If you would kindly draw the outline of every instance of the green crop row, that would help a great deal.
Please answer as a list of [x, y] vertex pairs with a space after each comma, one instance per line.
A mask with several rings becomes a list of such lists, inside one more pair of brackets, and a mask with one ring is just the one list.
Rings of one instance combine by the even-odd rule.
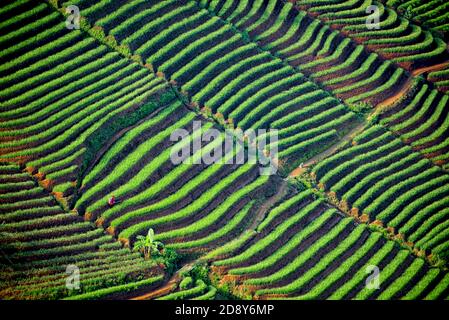
[[[39, 159], [33, 160], [29, 164], [36, 167], [52, 163], [56, 160], [72, 152], [82, 144], [86, 139], [111, 118], [135, 105], [145, 101], [153, 94], [165, 87], [164, 83], [160, 84], [160, 81], [149, 82], [135, 91], [120, 98], [114, 100], [114, 94], [108, 97], [114, 101], [109, 104], [107, 110], [99, 110], [74, 126], [74, 131], [66, 131], [56, 139], [38, 147], [25, 150], [16, 154], [12, 154], [12, 156], [31, 154], [48, 150], [59, 143], [65, 141], [76, 132], [75, 129], [84, 127], [87, 123], [91, 123], [89, 127], [83, 132], [78, 134], [77, 138], [71, 142], [53, 153], [47, 154]], [[91, 121], [100, 115], [106, 113], [107, 111], [108, 113], [100, 119], [96, 119], [96, 122], [92, 123]]]
[[445, 108], [449, 99], [449, 96], [444, 95], [439, 101], [434, 111], [431, 115], [427, 115], [425, 122], [419, 125], [416, 125], [414, 129], [401, 135], [407, 139], [411, 139], [417, 136], [420, 136], [427, 131], [432, 128], [437, 121], [443, 116], [445, 112]]
[[[357, 262], [367, 255], [369, 251], [376, 245], [382, 237], [382, 234], [378, 233], [373, 233], [362, 246], [357, 249], [351, 256], [344, 261], [331, 273], [312, 288], [310, 289], [308, 293], [302, 296], [296, 298], [306, 300], [314, 299], [318, 298], [321, 294], [333, 284], [340, 279], [346, 275]], [[310, 271], [310, 276], [304, 275], [305, 279], [310, 279], [319, 272], [327, 265], [322, 265], [322, 268], [317, 268], [314, 272]], [[326, 259], [327, 257], [323, 258]]]
[[[256, 41], [260, 41], [264, 39], [273, 34], [280, 29], [282, 25], [287, 19], [290, 12], [292, 11], [293, 5], [292, 3], [287, 3], [282, 6], [282, 8], [279, 12], [275, 14], [276, 16], [276, 20], [272, 25], [272, 26], [256, 36], [255, 39]], [[232, 5], [233, 1], [226, 1], [226, 3], [223, 7], [224, 7], [227, 3], [230, 7]], [[223, 15], [220, 11], [217, 15], [221, 16]], [[295, 20], [297, 17], [296, 15]], [[273, 12], [272, 15], [274, 15]]]
[[[31, 73], [30, 71], [45, 69], [45, 66], [54, 65], [66, 57], [69, 52], [75, 55], [92, 46], [95, 42], [95, 40], [89, 38], [82, 40], [80, 32], [75, 32], [66, 33], [67, 34], [50, 43], [26, 52], [26, 53], [4, 64], [0, 65], [0, 72], [4, 73], [15, 67], [23, 65], [21, 69], [4, 77], [0, 78], [0, 83], [2, 86], [12, 79], [22, 77]], [[59, 47], [63, 46], [66, 48], [51, 56], [45, 59], [41, 59], [46, 57], [46, 53], [55, 47]], [[39, 61], [27, 66], [26, 63], [28, 59], [35, 59], [41, 57]], [[80, 40], [77, 46], [66, 47], [67, 45], [76, 40]], [[52, 35], [53, 30], [50, 30], [42, 36], [46, 38]], [[58, 28], [62, 28], [65, 26], [58, 26]]]
[[[214, 224], [228, 212], [231, 207], [248, 195], [264, 185], [268, 181], [269, 177], [267, 176], [260, 176], [256, 180], [228, 196], [225, 201], [218, 206], [208, 215], [184, 227], [170, 231], [164, 232], [157, 235], [156, 238], [162, 240], [179, 237], [187, 236], [193, 234], [198, 231], [204, 230]], [[215, 188], [211, 188], [212, 193], [206, 192], [198, 199], [188, 206], [170, 215], [140, 223], [125, 230], [119, 235], [129, 239], [130, 234], [134, 235], [138, 232], [142, 233], [150, 227], [159, 225], [159, 224], [171, 222], [183, 218], [187, 217], [193, 213], [199, 211], [203, 206], [217, 195], [213, 193]], [[231, 175], [222, 180], [225, 183], [229, 184], [228, 178], [233, 177], [235, 182], [233, 175]], [[243, 171], [245, 172], [252, 166], [242, 165]], [[218, 195], [221, 194], [219, 190]], [[240, 170], [235, 171], [239, 172]]]
[[[279, 145], [281, 150], [279, 154], [280, 157], [284, 157], [301, 152], [308, 152], [310, 153], [302, 158], [304, 160], [322, 151], [321, 147], [329, 146], [340, 137], [336, 129], [345, 125], [349, 126], [351, 121], [356, 119], [352, 113], [347, 113], [322, 125], [314, 129], [311, 129], [302, 133], [295, 134], [294, 136], [288, 138], [289, 142], [293, 141], [296, 143], [287, 147], [284, 143], [288, 139], [282, 139]], [[310, 145], [314, 147], [313, 150], [309, 149]]]
[[203, 280], [199, 279], [200, 280], [197, 280], [194, 287], [190, 289], [183, 290], [166, 295], [162, 297], [158, 298], [158, 300], [184, 300], [193, 298], [202, 295], [209, 287], [205, 284]]
[[210, 73], [216, 68], [222, 65], [231, 64], [232, 66], [234, 61], [238, 63], [241, 57], [247, 55], [245, 54], [255, 49], [256, 45], [254, 44], [248, 44], [238, 48], [215, 60], [215, 63], [209, 65], [200, 72], [192, 77], [191, 79], [182, 86], [182, 90], [189, 92], [196, 86], [200, 86], [205, 76]]
[[[267, 113], [271, 113], [278, 108], [282, 106], [283, 102], [292, 102], [286, 98], [299, 94], [305, 90], [313, 89], [315, 87], [310, 82], [306, 82], [298, 86], [293, 87], [267, 98], [261, 103], [250, 110], [248, 110], [244, 116], [238, 123], [239, 127], [245, 130], [249, 128], [251, 124], [259, 120], [264, 117]], [[303, 98], [304, 94], [299, 97]]]
[[366, 207], [364, 210], [367, 213], [375, 215], [380, 219], [387, 218], [388, 211], [380, 211], [380, 208], [386, 206], [391, 203], [392, 200], [396, 200], [400, 194], [401, 196], [405, 195], [401, 191], [407, 190], [417, 182], [423, 180], [430, 179], [434, 178], [434, 175], [440, 172], [441, 169], [434, 167], [410, 178], [395, 184], [393, 187], [384, 192]]
[[418, 92], [413, 96], [413, 100], [405, 106], [396, 112], [395, 112], [387, 117], [385, 117], [379, 122], [382, 124], [387, 124], [391, 123], [394, 124], [403, 119], [406, 115], [411, 113], [415, 113], [415, 111], [414, 110], [418, 109], [418, 105], [420, 105], [423, 98], [427, 92], [429, 88], [427, 84], [423, 84], [420, 88]]
[[[393, 274], [406, 260], [409, 255], [409, 250], [400, 250], [394, 257], [381, 271], [380, 278], [380, 282], [379, 286], [380, 290], [384, 290], [383, 283], [387, 281], [391, 278]], [[366, 286], [363, 286], [362, 290], [353, 298], [356, 300], [364, 300], [368, 298], [374, 293], [378, 291], [373, 289]]]
[[367, 162], [361, 165], [359, 165], [348, 174], [341, 178], [333, 185], [328, 188], [338, 194], [344, 194], [357, 184], [358, 181], [360, 181], [370, 174], [377, 172], [380, 168], [384, 168], [390, 165], [396, 161], [400, 161], [405, 157], [410, 154], [411, 150], [410, 146], [403, 146], [403, 147], [386, 154], [383, 154], [379, 157], [371, 162]]
[[[143, 203], [164, 190], [164, 188], [177, 179], [187, 170], [191, 168], [193, 163], [197, 163], [203, 153], [200, 150], [186, 160], [191, 160], [191, 164], [181, 164], [162, 178], [156, 183], [151, 186], [140, 193], [128, 199], [124, 202], [104, 213], [102, 216], [107, 219], [113, 219], [115, 215], [130, 206]], [[151, 212], [159, 210], [168, 207], [173, 203], [185, 197], [198, 187], [203, 182], [210, 178], [220, 170], [223, 166], [223, 164], [217, 163], [211, 165], [181, 187], [176, 193], [169, 196], [160, 201], [149, 206], [141, 210], [138, 210], [129, 216], [140, 216], [144, 211]], [[216, 139], [214, 142], [206, 146], [203, 150], [208, 151], [216, 145], [221, 143], [222, 139]], [[224, 158], [225, 162], [232, 158], [233, 153], [227, 153]], [[115, 223], [123, 222], [127, 219], [123, 216], [116, 219], [119, 219]], [[152, 166], [156, 168], [161, 164], [157, 163]], [[168, 161], [168, 159], [162, 158], [163, 162]]]
[[[105, 53], [105, 46], [101, 46], [76, 57], [71, 63], [65, 62], [41, 74], [37, 75], [15, 84], [0, 93], [9, 96], [13, 95], [15, 98], [7, 100], [5, 106], [14, 104], [29, 100], [46, 92], [56, 90], [64, 85], [68, 84], [76, 79], [77, 80], [82, 79], [84, 74], [94, 72], [100, 68], [103, 64], [106, 65], [113, 63], [113, 60], [118, 60], [119, 55], [116, 53]], [[33, 85], [33, 89], [29, 91], [24, 91], [32, 85]], [[90, 62], [88, 61], [92, 58], [97, 60]], [[41, 82], [42, 84], [38, 86], [35, 85]], [[69, 85], [68, 89], [72, 88]]]
[[398, 139], [396, 139], [382, 145], [379, 147], [367, 150], [366, 152], [361, 154], [355, 155], [350, 160], [342, 162], [326, 173], [319, 181], [325, 183], [326, 187], [331, 189], [337, 182], [341, 182], [341, 178], [353, 173], [354, 169], [358, 169], [363, 164], [369, 163], [376, 160], [384, 154], [388, 154], [396, 150], [402, 146], [402, 142]]
[[[315, 232], [320, 228], [327, 224], [331, 218], [335, 215], [335, 211], [330, 209], [325, 212], [309, 224], [303, 229], [298, 232], [291, 238], [280, 248], [267, 257], [253, 264], [248, 266], [231, 269], [229, 272], [229, 274], [241, 275], [246, 274], [256, 273], [264, 270], [271, 266], [273, 266], [280, 262], [287, 254], [292, 252], [296, 248]], [[266, 246], [259, 249], [263, 249], [269, 248], [269, 246]], [[305, 210], [310, 214], [306, 207]]]
[[283, 234], [286, 229], [290, 226], [294, 224], [303, 219], [309, 214], [311, 210], [317, 208], [320, 202], [318, 201], [314, 201], [301, 210], [298, 210], [295, 214], [288, 218], [280, 224], [271, 232], [261, 240], [254, 244], [239, 255], [215, 262], [214, 261], [214, 265], [220, 266], [231, 265], [236, 264], [249, 259], [253, 257], [259, 253], [262, 249], [266, 248]]
[[[68, 139], [72, 138], [71, 146], [78, 142], [82, 142], [90, 133], [94, 131], [115, 114], [125, 109], [129, 109], [129, 105], [135, 105], [138, 99], [130, 100], [140, 94], [146, 96], [150, 95], [160, 87], [155, 86], [159, 82], [155, 79], [153, 82], [147, 83], [140, 88], [118, 99], [113, 100], [117, 93], [116, 93], [106, 98], [114, 101], [105, 108], [100, 109], [91, 114], [72, 126], [71, 130], [67, 130], [65, 131], [54, 139], [41, 144], [35, 147], [14, 152], [8, 154], [8, 157], [42, 154], [63, 143]], [[36, 163], [44, 164], [48, 158], [44, 157], [34, 161]], [[94, 109], [104, 101], [99, 101], [95, 104], [89, 106]], [[90, 126], [81, 134], [77, 131], [84, 128], [89, 124]], [[65, 153], [65, 149], [58, 149], [58, 153]], [[78, 134], [78, 138], [73, 142], [73, 136]], [[47, 155], [47, 157], [55, 156], [55, 154], [51, 155]], [[73, 121], [73, 119], [67, 119], [67, 121]]]
[[[93, 187], [88, 190], [86, 190], [78, 201], [79, 205], [90, 199], [95, 194], [123, 176], [130, 170], [132, 169], [138, 159], [143, 155], [147, 153], [163, 141], [168, 138], [175, 129], [181, 128], [190, 123], [193, 119], [195, 115], [191, 114], [190, 115], [183, 117], [177, 122], [161, 131], [150, 139], [139, 145], [120, 162], [115, 166], [114, 170], [107, 175]], [[108, 155], [106, 159], [110, 158], [115, 154], [125, 147], [125, 143], [139, 133], [139, 131], [156, 124], [161, 121], [170, 114], [164, 111], [161, 115], [135, 128], [135, 130], [130, 131], [123, 143], [115, 145], [113, 149], [109, 150]], [[105, 166], [106, 162], [101, 163], [99, 169], [94, 169], [93, 173], [87, 176], [87, 183], [91, 177], [95, 177], [100, 169]]]
[[[288, 68], [280, 68], [279, 61], [275, 60], [273, 61], [269, 61], [256, 66], [240, 74], [231, 80], [216, 93], [211, 99], [207, 100], [204, 104], [214, 110], [224, 109], [220, 107], [226, 103], [230, 104], [237, 100], [237, 96], [235, 94], [230, 97], [231, 93], [237, 90], [238, 95], [248, 92], [249, 88], [247, 83], [254, 81], [257, 87], [261, 86], [265, 82], [272, 77], [279, 77], [289, 75], [291, 74], [287, 72]], [[255, 79], [253, 77], [259, 73], [263, 73], [263, 76]], [[246, 59], [245, 61], [250, 60], [247, 62], [258, 61], [255, 59]], [[215, 83], [211, 81], [211, 85], [215, 85]], [[242, 84], [247, 84], [242, 88], [241, 89]], [[209, 88], [213, 87], [207, 86]]]
[[267, 86], [266, 86], [237, 106], [232, 111], [224, 109], [219, 108], [219, 111], [229, 113], [229, 117], [236, 120], [238, 124], [238, 120], [244, 117], [250, 110], [254, 110], [258, 106], [254, 106], [261, 100], [265, 100], [270, 97], [271, 93], [274, 89], [279, 88], [289, 87], [300, 81], [302, 82], [303, 78], [303, 74], [295, 74], [290, 77], [286, 77], [278, 81], [274, 82]]
[[[352, 218], [346, 218], [342, 220], [326, 234], [326, 236], [320, 238], [298, 256], [292, 261], [284, 267], [274, 273], [263, 277], [250, 279], [244, 282], [249, 285], [267, 285], [271, 286], [278, 281], [285, 278], [290, 274], [299, 268], [314, 256], [315, 256], [319, 250], [327, 245], [336, 239], [341, 232], [346, 228], [353, 222]], [[364, 228], [362, 225], [358, 225], [356, 233], [353, 233], [353, 236], [361, 232], [363, 232]], [[264, 292], [257, 291], [257, 294], [264, 293], [268, 293], [268, 291]]]
[[[323, 58], [314, 60], [310, 62], [298, 66], [299, 70], [303, 70], [316, 67], [322, 64], [329, 63], [335, 60], [338, 60], [342, 55], [344, 50], [351, 44], [351, 40], [347, 38], [340, 43], [338, 45], [333, 52], [333, 53]], [[326, 42], [325, 46], [320, 50], [322, 51], [317, 52], [317, 56], [324, 55], [330, 50], [330, 44]], [[335, 31], [331, 35], [327, 37], [327, 41], [331, 42], [333, 38], [332, 35], [336, 36], [339, 33]], [[326, 48], [326, 44], [329, 47], [329, 48]]]
[[[304, 31], [301, 38], [296, 42], [287, 47], [280, 50], [279, 49], [279, 54], [288, 56], [288, 52], [292, 51], [297, 48], [301, 48], [307, 45], [312, 38], [318, 28], [321, 28], [320, 22], [317, 20], [315, 20], [311, 23], [310, 23]], [[276, 41], [274, 44], [268, 47], [269, 48], [274, 45], [276, 45]], [[297, 32], [296, 28], [295, 30], [295, 34]]]
[[[292, 117], [288, 111], [294, 108], [299, 105], [304, 105], [306, 106], [296, 111], [291, 115], [307, 115], [309, 111], [312, 116], [316, 112], [324, 111], [320, 108], [324, 108], [328, 106], [325, 102], [329, 102], [334, 99], [329, 96], [327, 92], [320, 90], [313, 90], [313, 91], [300, 95], [291, 99], [286, 102], [281, 104], [264, 115], [259, 119], [251, 126], [254, 128], [262, 128], [267, 127], [271, 122], [271, 126], [276, 126], [276, 122], [277, 123], [284, 121]], [[316, 101], [321, 101], [325, 103], [323, 103], [314, 105], [316, 108], [311, 109], [310, 103], [314, 103]], [[301, 87], [304, 91], [304, 86], [308, 86], [309, 82], [305, 82]]]
[[399, 231], [400, 232], [405, 234], [409, 234], [412, 228], [419, 223], [419, 227], [408, 238], [409, 240], [415, 242], [415, 246], [420, 246], [424, 242], [434, 236], [438, 230], [439, 226], [436, 226], [437, 223], [441, 221], [446, 217], [447, 213], [446, 207], [449, 205], [449, 198], [447, 196], [437, 201], [432, 203], [423, 209], [406, 223]]
[[[215, 185], [206, 191], [197, 199], [182, 209], [172, 214], [136, 224], [120, 233], [120, 237], [127, 238], [139, 232], [141, 233], [143, 229], [148, 229], [148, 227], [170, 222], [186, 217], [200, 210], [213, 199], [220, 196], [220, 193], [240, 176], [249, 171], [252, 167], [251, 165], [245, 164], [230, 174]], [[129, 219], [149, 214], [149, 212], [164, 208], [171, 205], [179, 199], [185, 197], [188, 193], [178, 191], [177, 193], [166, 198], [158, 203], [129, 212], [112, 221], [111, 225], [115, 227], [119, 226], [124, 223]], [[187, 190], [192, 180], [183, 188]]]
[[[64, 89], [70, 88], [62, 88], [53, 92], [48, 95], [34, 101], [21, 108], [17, 108], [14, 115], [10, 113], [10, 116], [15, 118], [5, 123], [5, 127], [12, 127], [26, 124], [28, 120], [32, 123], [44, 116], [51, 118], [47, 121], [51, 121], [61, 117], [62, 109], [59, 112], [53, 113], [63, 106], [72, 101], [76, 96], [81, 97], [86, 94], [94, 92], [94, 96], [87, 96], [71, 105], [63, 112], [69, 114], [74, 111], [79, 111], [78, 108], [87, 102], [93, 102], [99, 103], [100, 98], [105, 98], [104, 94], [114, 88], [114, 86], [108, 87], [111, 83], [117, 82], [117, 78], [122, 73], [130, 73], [134, 71], [135, 73], [119, 81], [115, 84], [116, 88], [130, 80], [130, 78], [136, 81], [144, 77], [144, 73], [138, 71], [135, 65], [128, 65], [126, 66], [124, 62], [119, 60], [99, 73], [100, 79], [96, 78], [97, 74], [94, 73], [85, 77], [88, 79], [80, 79], [69, 84], [73, 91], [82, 87], [83, 90], [75, 91], [54, 102], [53, 99], [61, 98], [64, 93]], [[36, 119], [30, 119], [30, 115], [21, 117], [19, 112], [29, 112], [34, 111], [33, 115]], [[30, 133], [39, 129], [44, 126], [38, 123], [37, 125], [31, 126]], [[108, 71], [115, 71], [111, 74], [108, 74]], [[81, 111], [88, 110], [90, 108], [85, 108]], [[48, 124], [46, 119], [43, 124]], [[104, 79], [100, 77], [107, 75]], [[116, 70], [121, 67], [124, 69]], [[98, 100], [93, 100], [94, 97]]]
[[[438, 201], [448, 188], [448, 180], [446, 176], [441, 176], [413, 188], [396, 198], [396, 200], [385, 209], [379, 217], [382, 219], [394, 217], [390, 222], [389, 225], [395, 227], [404, 222], [405, 219], [409, 219], [416, 214], [419, 214], [425, 205], [434, 201]], [[407, 204], [404, 208], [401, 207]]]
[[440, 270], [436, 268], [433, 268], [428, 271], [424, 277], [422, 277], [420, 281], [406, 294], [400, 299], [404, 300], [415, 300], [419, 298], [419, 297], [434, 279], [440, 274]]
[[316, 79], [333, 74], [334, 74], [338, 75], [340, 71], [350, 67], [355, 64], [357, 60], [361, 59], [361, 55], [363, 52], [363, 46], [359, 45], [353, 51], [347, 59], [342, 63], [337, 64], [329, 68], [327, 68], [311, 74], [311, 77]]
[[360, 77], [360, 76], [364, 74], [368, 71], [370, 67], [378, 58], [378, 56], [374, 54], [370, 54], [369, 56], [362, 64], [359, 68], [350, 73], [324, 81], [323, 80], [323, 84], [327, 86], [331, 85], [335, 85], [345, 81]]
[[304, 202], [310, 198], [310, 200], [313, 193], [308, 189], [295, 195], [290, 198], [285, 200], [274, 208], [270, 210], [266, 217], [257, 227], [257, 231], [261, 231], [268, 225], [284, 212], [289, 209], [300, 205]]
[[69, 297], [68, 300], [87, 300], [100, 299], [112, 294], [118, 293], [118, 294], [135, 290], [151, 285], [154, 285], [162, 280], [163, 276], [152, 277], [144, 280], [116, 286], [102, 289], [87, 293], [79, 295]]
[[[329, 297], [330, 300], [340, 300], [345, 298], [358, 284], [363, 282], [367, 277], [366, 271], [368, 266], [375, 265], [379, 265], [393, 250], [395, 246], [395, 242], [389, 241], [370, 258], [355, 274], [350, 280], [346, 282], [332, 293]], [[325, 283], [323, 280], [321, 283]]]
[[395, 294], [403, 288], [406, 284], [410, 282], [413, 277], [418, 273], [425, 263], [423, 259], [418, 259], [414, 260], [410, 266], [402, 273], [400, 277], [397, 278], [384, 290], [382, 292], [377, 298], [379, 300], [389, 300], [393, 298]]
[[[397, 171], [376, 182], [376, 183], [371, 182], [368, 190], [355, 201], [354, 206], [358, 208], [363, 209], [377, 199], [381, 197], [384, 198], [392, 196], [391, 191], [385, 194], [385, 190], [390, 190], [389, 187], [396, 186], [398, 181], [407, 181], [407, 178], [414, 177], [417, 172], [425, 172], [426, 174], [431, 173], [436, 173], [436, 168], [429, 169], [428, 162], [427, 160], [423, 159], [421, 161], [417, 162], [410, 166]], [[380, 200], [376, 200], [376, 205], [381, 205]], [[430, 173], [425, 171], [430, 170]]]
[[186, 241], [170, 244], [170, 248], [176, 249], [197, 248], [205, 246], [212, 242], [223, 238], [232, 233], [244, 220], [249, 219], [248, 214], [250, 210], [254, 203], [255, 202], [251, 201], [241, 210], [230, 219], [227, 221], [225, 226], [216, 231], [209, 234], [205, 237], [196, 240]]
[[58, 206], [43, 206], [36, 208], [37, 207], [26, 209], [22, 209], [2, 214], [0, 220], [6, 224], [10, 222], [16, 222], [24, 220], [28, 218], [36, 218], [43, 215], [47, 215], [45, 216], [60, 214], [63, 210]]
[[[363, 101], [374, 96], [377, 96], [381, 94], [390, 88], [397, 86], [404, 74], [404, 70], [402, 69], [396, 69], [391, 77], [384, 83], [378, 87], [376, 89], [365, 92], [347, 99], [346, 100], [347, 103], [354, 103], [359, 101]], [[383, 74], [376, 72], [371, 78], [372, 81], [375, 81], [376, 76], [380, 76]]]
[[[289, 39], [296, 33], [297, 33], [300, 26], [303, 21], [306, 14], [304, 12], [300, 11], [295, 17], [290, 27], [283, 35], [278, 37], [273, 41], [269, 43], [264, 46], [264, 49], [273, 49], [277, 47]], [[263, 34], [259, 36], [255, 39], [259, 39], [263, 37]], [[316, 27], [316, 22], [315, 25]]]
[[[188, 29], [188, 25], [196, 21], [198, 25], [200, 21], [201, 21], [206, 19], [207, 15], [206, 11], [200, 11], [177, 22], [173, 23], [155, 36], [140, 46], [135, 52], [139, 55], [146, 57], [150, 51], [156, 51], [160, 55], [159, 51], [153, 48], [158, 48], [166, 46], [173, 50], [172, 44], [167, 44], [166, 37], [172, 33], [180, 32], [183, 30]], [[152, 61], [150, 57], [146, 59], [147, 62]], [[181, 39], [176, 39], [177, 43], [180, 43]], [[186, 41], [185, 37], [183, 40]]]
[[[364, 232], [366, 227], [362, 225], [358, 225], [352, 232], [331, 251], [319, 260], [320, 261], [298, 278], [291, 281], [288, 285], [266, 289], [257, 290], [256, 295], [271, 294], [287, 294], [292, 292], [301, 287], [310, 281], [326, 268], [331, 263], [340, 257], [345, 252], [351, 249]], [[285, 277], [304, 263], [304, 258], [307, 254], [300, 255], [298, 260], [302, 260], [300, 265], [298, 265], [296, 260], [285, 268], [281, 269], [279, 272], [274, 274], [275, 276], [272, 280], [271, 284], [275, 283], [276, 276], [277, 274], [281, 274]], [[373, 243], [369, 243], [371, 246]], [[314, 247], [314, 245], [308, 249]], [[315, 243], [321, 242], [319, 241]]]
[[[380, 134], [373, 139], [366, 143], [359, 144], [353, 147], [345, 149], [342, 151], [328, 158], [321, 162], [313, 168], [313, 171], [319, 179], [327, 172], [333, 168], [339, 163], [342, 163], [351, 159], [358, 155], [362, 154], [367, 151], [377, 147], [378, 145], [382, 145], [392, 140], [392, 135], [386, 132]], [[363, 134], [367, 134], [366, 132]]]
[[321, 39], [325, 36], [326, 32], [330, 32], [330, 28], [327, 26], [325, 26], [320, 28], [318, 33], [314, 38], [313, 42], [310, 44], [308, 44], [306, 50], [303, 51], [299, 53], [297, 53], [293, 55], [288, 55], [287, 60], [287, 61], [292, 62], [299, 59], [302, 59], [313, 54], [316, 50], [318, 50], [321, 43]]

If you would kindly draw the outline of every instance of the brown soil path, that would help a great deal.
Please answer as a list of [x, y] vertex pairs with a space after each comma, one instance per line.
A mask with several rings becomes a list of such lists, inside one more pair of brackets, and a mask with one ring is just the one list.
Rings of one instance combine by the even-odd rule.
[[[175, 290], [178, 286], [180, 281], [182, 280], [181, 273], [188, 271], [199, 261], [201, 261], [201, 256], [199, 258], [185, 265], [180, 269], [172, 276], [170, 280], [161, 287], [157, 289], [147, 293], [130, 299], [131, 300], [148, 300], [157, 298], [168, 294]], [[283, 180], [279, 189], [276, 194], [263, 203], [257, 210], [255, 218], [252, 224], [241, 233], [242, 234], [249, 230], [255, 230], [259, 224], [263, 221], [267, 214], [270, 208], [277, 202], [285, 196], [288, 190], [288, 184], [286, 180]]]
[[287, 189], [288, 184], [286, 180], [283, 180], [279, 189], [275, 195], [274, 195], [263, 203], [259, 208], [256, 213], [256, 216], [253, 222], [247, 229], [242, 232], [242, 234], [249, 230], [256, 230], [257, 226], [264, 220], [270, 208], [287, 194], [288, 188]]
[[366, 128], [367, 124], [366, 122], [362, 122], [354, 128], [333, 145], [327, 149], [323, 152], [316, 155], [310, 159], [301, 166], [295, 169], [289, 174], [288, 178], [294, 178], [300, 176], [303, 172], [307, 171], [307, 168], [328, 157], [334, 154], [340, 148], [343, 143], [352, 140], [353, 137], [362, 131]]
[[148, 293], [129, 299], [132, 300], [149, 300], [153, 299], [169, 294], [177, 288], [181, 280], [182, 280], [181, 273], [189, 271], [193, 266], [195, 262], [192, 262], [185, 265], [180, 269], [172, 276], [170, 280], [161, 287]]
[[447, 61], [442, 63], [430, 66], [417, 69], [413, 70], [412, 73], [413, 76], [417, 76], [422, 74], [426, 72], [438, 71], [443, 69], [449, 66], [449, 61]]
[[377, 104], [376, 108], [377, 110], [378, 111], [391, 106], [397, 101], [403, 97], [409, 90], [411, 86], [412, 82], [412, 78], [410, 77], [409, 77], [406, 82], [400, 90], [394, 95]]

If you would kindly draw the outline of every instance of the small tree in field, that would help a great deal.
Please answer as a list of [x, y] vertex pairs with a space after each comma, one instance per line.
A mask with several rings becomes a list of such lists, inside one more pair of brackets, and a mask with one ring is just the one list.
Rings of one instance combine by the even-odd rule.
[[142, 235], [137, 236], [137, 241], [135, 242], [133, 250], [135, 251], [139, 251], [143, 252], [145, 259], [149, 259], [150, 258], [152, 253], [159, 253], [159, 248], [163, 248], [164, 246], [161, 242], [157, 241], [155, 241], [154, 236], [154, 229], [150, 228], [146, 236], [140, 236]]

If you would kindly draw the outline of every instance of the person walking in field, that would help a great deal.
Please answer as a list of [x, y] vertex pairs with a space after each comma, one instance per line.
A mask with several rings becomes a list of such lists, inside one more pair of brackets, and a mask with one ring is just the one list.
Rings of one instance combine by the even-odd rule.
[[113, 207], [116, 203], [115, 197], [113, 194], [110, 198], [109, 196], [108, 203], [109, 207]]
[[111, 207], [112, 207], [117, 204], [121, 202], [119, 201], [117, 201], [114, 195], [111, 195], [111, 197], [109, 197], [107, 203], [108, 201], [108, 206]]

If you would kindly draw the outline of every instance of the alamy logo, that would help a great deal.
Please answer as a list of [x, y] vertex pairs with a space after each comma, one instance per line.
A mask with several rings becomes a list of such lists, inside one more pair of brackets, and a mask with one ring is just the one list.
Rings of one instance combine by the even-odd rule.
[[375, 289], [379, 289], [380, 285], [380, 271], [378, 267], [374, 265], [368, 265], [365, 270], [367, 274], [371, 274], [367, 277], [365, 284], [367, 289], [373, 290]]
[[380, 29], [380, 10], [378, 6], [376, 5], [371, 5], [367, 7], [366, 12], [369, 15], [366, 20], [366, 27], [370, 30], [376, 29]]
[[69, 290], [79, 290], [80, 288], [80, 272], [79, 268], [75, 265], [68, 265], [66, 269], [66, 274], [68, 275], [66, 279], [66, 288]]
[[78, 7], [74, 5], [69, 5], [66, 9], [66, 13], [70, 15], [68, 15], [66, 21], [66, 25], [67, 29], [71, 30], [76, 29], [80, 29], [80, 11]]
[[170, 141], [177, 142], [171, 149], [170, 158], [173, 164], [204, 164], [208, 165], [213, 164], [260, 164], [260, 175], [272, 175], [277, 172], [278, 164], [277, 159], [278, 149], [278, 135], [277, 130], [269, 129], [271, 130], [260, 129], [256, 131], [251, 129], [244, 132], [240, 129], [228, 130], [224, 133], [217, 129], [203, 127], [201, 121], [193, 121], [192, 133], [185, 129], [178, 129], [172, 132], [170, 136]]

